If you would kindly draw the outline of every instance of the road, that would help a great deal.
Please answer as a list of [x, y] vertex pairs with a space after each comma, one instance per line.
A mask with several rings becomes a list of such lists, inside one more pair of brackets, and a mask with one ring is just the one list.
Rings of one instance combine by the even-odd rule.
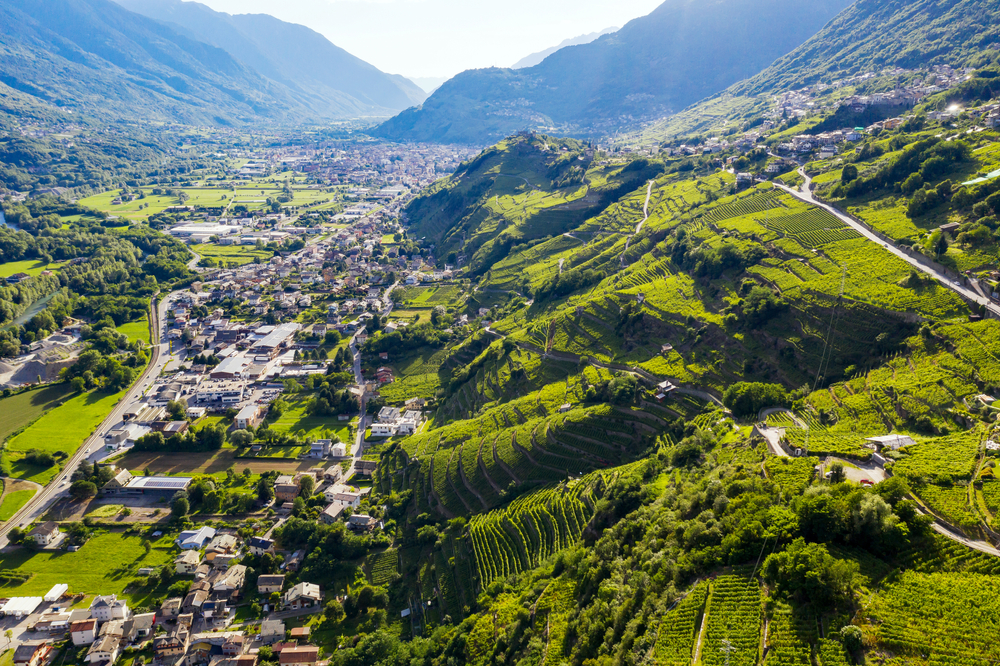
[[625, 256], [630, 244], [631, 239], [636, 235], [640, 233], [641, 229], [648, 217], [648, 205], [651, 194], [652, 185], [654, 181], [648, 181], [646, 197], [643, 208], [643, 218], [637, 225], [635, 232], [627, 237], [625, 247], [620, 258], [620, 265], [624, 266]]
[[150, 384], [160, 373], [169, 359], [169, 342], [162, 341], [163, 325], [169, 296], [156, 306], [155, 295], [150, 308], [153, 343], [150, 360], [143, 373], [100, 425], [66, 461], [57, 477], [38, 493], [8, 521], [0, 527], [0, 549], [8, 545], [8, 533], [13, 527], [32, 522], [45, 513], [50, 502], [67, 490], [68, 486], [62, 486], [62, 479], [69, 476], [82, 460], [89, 457], [92, 450], [99, 451], [104, 445], [102, 434], [123, 420], [123, 414], [127, 407], [139, 399]]
[[804, 168], [800, 167], [797, 172], [805, 180], [798, 190], [794, 189], [776, 181], [772, 181], [774, 185], [802, 201], [827, 211], [869, 240], [877, 244], [909, 264], [914, 268], [932, 277], [967, 300], [986, 306], [988, 310], [996, 316], [1000, 317], [1000, 309], [989, 299], [962, 284], [956, 284], [955, 279], [926, 262], [925, 258], [920, 255], [914, 256], [886, 241], [855, 219], [830, 205], [816, 199], [810, 188], [812, 179], [806, 174]]

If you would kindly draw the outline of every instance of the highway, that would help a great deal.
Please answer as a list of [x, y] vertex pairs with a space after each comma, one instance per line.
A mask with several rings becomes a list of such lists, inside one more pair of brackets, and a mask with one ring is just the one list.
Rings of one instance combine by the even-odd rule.
[[97, 428], [65, 462], [59, 474], [8, 521], [0, 525], [0, 549], [8, 545], [8, 533], [13, 527], [32, 522], [43, 515], [52, 501], [68, 491], [69, 485], [64, 485], [63, 480], [73, 472], [81, 461], [89, 457], [92, 452], [98, 452], [104, 447], [103, 434], [123, 420], [122, 416], [126, 408], [140, 398], [170, 359], [169, 341], [163, 341], [163, 324], [165, 317], [168, 298], [157, 303], [155, 295], [150, 305], [152, 340], [150, 361], [145, 369], [126, 394]]

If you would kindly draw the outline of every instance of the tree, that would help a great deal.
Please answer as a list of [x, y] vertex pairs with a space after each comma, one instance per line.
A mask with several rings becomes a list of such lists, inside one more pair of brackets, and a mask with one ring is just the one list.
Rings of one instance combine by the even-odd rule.
[[840, 631], [841, 639], [846, 650], [853, 656], [860, 652], [863, 646], [863, 636], [860, 628], [853, 625], [845, 625]]
[[852, 164], [849, 164], [844, 167], [842, 171], [841, 182], [844, 184], [850, 183], [852, 181], [858, 179], [858, 170], [856, 166]]
[[81, 393], [86, 390], [86, 382], [83, 377], [78, 376], [73, 378], [70, 382], [71, 387], [74, 392]]
[[230, 436], [230, 442], [237, 448], [249, 446], [253, 442], [254, 436], [252, 433], [244, 429], [240, 429], [232, 432]]
[[178, 421], [186, 419], [186, 407], [182, 402], [170, 400], [167, 404], [166, 408], [170, 415], [172, 420]]
[[839, 462], [836, 462], [831, 465], [830, 472], [830, 483], [841, 483], [846, 477], [843, 463]]
[[804, 539], [798, 537], [782, 552], [771, 554], [765, 561], [763, 569], [765, 582], [785, 597], [794, 597], [811, 602], [822, 608], [851, 599], [853, 579], [858, 570], [858, 565], [852, 561], [836, 559], [829, 554], [825, 545], [817, 543], [806, 543]]
[[69, 494], [76, 500], [82, 500], [91, 498], [97, 495], [98, 490], [96, 484], [87, 480], [81, 479], [74, 482], [70, 487]]
[[145, 553], [147, 556], [151, 552], [152, 546], [151, 542], [147, 539], [144, 539], [142, 543]]
[[270, 502], [274, 497], [274, 492], [272, 487], [266, 478], [262, 477], [258, 480], [257, 489], [257, 497], [260, 502], [266, 504]]
[[324, 616], [326, 620], [332, 623], [340, 622], [345, 616], [345, 612], [341, 603], [337, 600], [333, 599], [326, 604], [324, 608]]
[[174, 517], [185, 517], [189, 513], [190, 507], [189, 500], [184, 497], [178, 497], [171, 503], [171, 512]]
[[315, 489], [315, 482], [312, 476], [307, 475], [303, 475], [300, 480], [299, 485], [300, 492], [303, 497], [311, 497]]

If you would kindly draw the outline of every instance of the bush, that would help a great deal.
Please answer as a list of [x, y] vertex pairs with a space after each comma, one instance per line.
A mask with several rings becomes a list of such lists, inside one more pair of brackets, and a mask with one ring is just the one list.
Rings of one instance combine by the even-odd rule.
[[787, 406], [789, 401], [787, 392], [781, 385], [755, 382], [739, 382], [728, 387], [723, 396], [723, 403], [738, 417], [755, 417], [763, 408]]

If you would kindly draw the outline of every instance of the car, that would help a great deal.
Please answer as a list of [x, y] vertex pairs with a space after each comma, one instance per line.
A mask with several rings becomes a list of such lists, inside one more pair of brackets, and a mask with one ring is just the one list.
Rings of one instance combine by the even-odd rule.
[[874, 482], [868, 479], [863, 479], [859, 482], [861, 486], [869, 487], [874, 485]]
[[954, 284], [958, 286], [961, 286], [962, 283], [958, 280], [954, 280], [953, 283]]

